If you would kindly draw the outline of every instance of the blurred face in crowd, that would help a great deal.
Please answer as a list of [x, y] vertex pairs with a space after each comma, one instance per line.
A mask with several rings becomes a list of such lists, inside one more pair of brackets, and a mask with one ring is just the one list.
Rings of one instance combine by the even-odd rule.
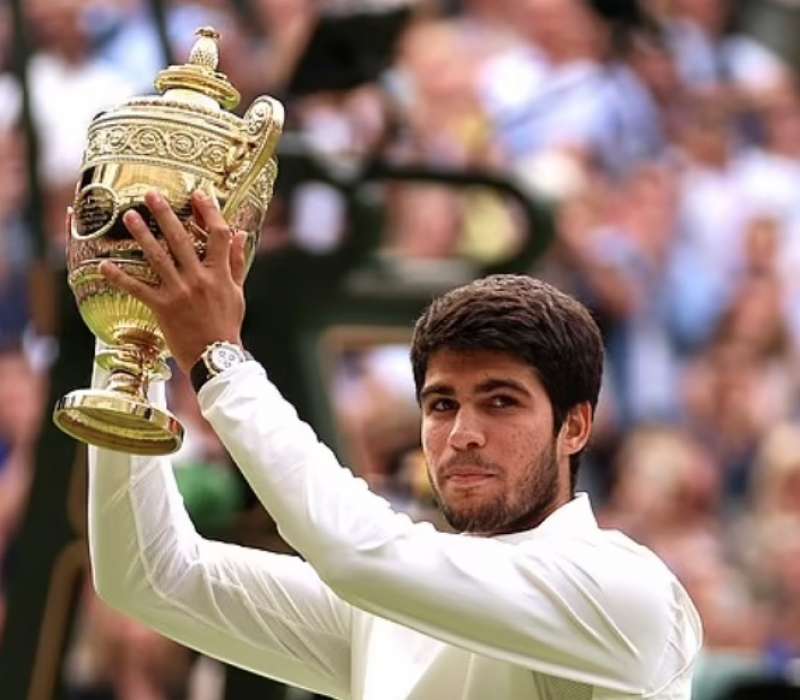
[[681, 88], [681, 82], [674, 58], [665, 44], [643, 32], [633, 35], [631, 49], [627, 57], [627, 62], [660, 104], [669, 105]]
[[800, 426], [791, 422], [781, 422], [774, 426], [765, 436], [759, 448], [759, 454], [753, 466], [753, 490], [755, 510], [763, 521], [773, 521], [772, 527], [780, 526], [780, 522], [800, 522]]
[[393, 189], [390, 207], [391, 236], [394, 250], [400, 255], [416, 259], [430, 259], [443, 258], [456, 254], [461, 233], [461, 215], [458, 198], [452, 190], [444, 187], [403, 185]]
[[59, 54], [68, 59], [78, 59], [86, 54], [87, 38], [85, 28], [82, 21], [86, 3], [76, 0], [30, 0], [26, 4], [26, 11], [38, 45], [45, 49]]
[[727, 341], [740, 344], [755, 355], [767, 356], [781, 353], [788, 342], [788, 335], [783, 310], [782, 288], [778, 280], [772, 275], [759, 274], [742, 281], [741, 286], [720, 325], [720, 332]]
[[404, 111], [404, 116], [416, 138], [430, 141], [439, 138], [458, 141], [458, 132], [464, 120], [475, 115], [477, 108], [474, 98], [474, 83], [479, 55], [452, 26], [444, 22], [433, 22], [415, 25], [405, 33], [400, 43], [395, 76], [401, 78], [395, 85], [395, 98]]
[[299, 14], [306, 13], [311, 13], [315, 11], [315, 3], [310, 0], [256, 0], [253, 4], [255, 10], [261, 14], [265, 19], [278, 27], [283, 23], [289, 21]]
[[635, 170], [619, 193], [616, 215], [622, 227], [635, 242], [639, 250], [656, 260], [664, 259], [668, 255], [675, 228], [675, 214], [677, 210], [677, 188], [674, 173], [665, 168], [644, 166]]
[[687, 155], [698, 163], [714, 168], [724, 167], [727, 163], [732, 148], [732, 115], [725, 107], [710, 100], [696, 99], [684, 106], [677, 140]]
[[675, 0], [675, 9], [677, 13], [693, 21], [712, 35], [720, 34], [724, 29], [730, 13], [730, 0]]
[[[0, 192], [0, 221], [15, 212], [23, 205], [27, 178], [25, 156], [25, 145], [23, 135], [14, 129], [0, 130], [0, 160], [3, 164], [4, 176], [4, 186]], [[0, 238], [4, 234], [0, 230]]]
[[570, 499], [569, 455], [584, 446], [590, 411], [576, 408], [568, 415], [558, 435], [554, 436], [552, 406], [545, 389], [532, 367], [507, 353], [487, 350], [463, 351], [440, 349], [431, 356], [421, 394], [422, 418], [422, 441], [432, 486], [447, 520], [456, 530], [486, 535], [517, 531], [536, 526], [553, 510]]
[[510, 14], [513, 7], [514, 0], [465, 0], [464, 4], [468, 13], [476, 17], [489, 21], [493, 19], [506, 20], [510, 19]]
[[783, 512], [792, 513], [800, 517], [800, 457], [797, 463], [791, 468], [786, 470], [786, 473], [781, 475], [780, 488], [776, 496], [777, 505]]
[[765, 97], [760, 113], [764, 124], [767, 144], [769, 148], [780, 154], [795, 158], [800, 156], [800, 97], [793, 86], [782, 86], [771, 94]]
[[745, 231], [744, 250], [745, 264], [751, 272], [769, 274], [776, 270], [782, 234], [781, 223], [777, 219], [768, 216], [754, 217], [748, 224]]
[[549, 58], [556, 61], [594, 54], [599, 47], [601, 38], [601, 25], [597, 18], [584, 0], [520, 0], [516, 10], [518, 25]]
[[676, 527], [689, 526], [699, 517], [706, 516], [714, 511], [720, 494], [719, 470], [711, 457], [689, 433], [674, 428], [644, 427], [630, 433], [622, 445], [615, 470], [618, 474], [611, 499], [614, 508], [623, 513], [634, 514], [641, 519], [640, 530], [636, 533], [638, 537], [649, 540]]

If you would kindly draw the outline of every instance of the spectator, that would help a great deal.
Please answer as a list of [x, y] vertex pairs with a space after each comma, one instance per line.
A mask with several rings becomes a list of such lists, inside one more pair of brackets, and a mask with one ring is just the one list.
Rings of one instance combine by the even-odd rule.
[[729, 0], [676, 0], [672, 4], [672, 12], [668, 17], [668, 35], [677, 59], [682, 78], [692, 89], [713, 90], [730, 85], [744, 92], [761, 90], [779, 83], [786, 77], [787, 69], [778, 56], [762, 44], [749, 36], [730, 31], [734, 18], [735, 4]]
[[610, 375], [617, 401], [617, 415], [624, 430], [641, 421], [676, 420], [678, 409], [673, 389], [679, 370], [678, 357], [670, 334], [669, 319], [672, 288], [669, 274], [676, 227], [675, 214], [676, 183], [674, 173], [667, 168], [644, 167], [630, 175], [620, 186], [608, 190], [603, 215], [597, 220], [588, 222], [587, 230], [566, 217], [561, 225], [561, 240], [592, 304], [608, 321], [607, 345]]
[[499, 142], [510, 161], [525, 169], [525, 163], [551, 149], [567, 149], [600, 159], [605, 167], [613, 171], [624, 170], [641, 158], [654, 155], [660, 147], [659, 117], [652, 96], [638, 74], [627, 63], [612, 60], [609, 26], [584, 0], [526, 0], [514, 6], [514, 25], [519, 28], [521, 43], [489, 60], [479, 75], [479, 93], [481, 102], [497, 132]]
[[788, 660], [800, 652], [800, 578], [798, 568], [800, 549], [800, 429], [796, 424], [785, 422], [778, 424], [766, 433], [755, 460], [751, 507], [739, 524], [738, 531], [741, 538], [740, 552], [770, 606], [771, 624], [768, 652], [777, 671], [784, 671]]
[[13, 538], [21, 522], [33, 473], [33, 453], [41, 421], [45, 389], [44, 379], [36, 374], [21, 351], [7, 349], [0, 352], [0, 630], [4, 619], [6, 582], [12, 563]]
[[93, 117], [101, 110], [114, 105], [131, 95], [131, 88], [120, 75], [93, 55], [83, 16], [83, 3], [78, 0], [34, 0], [24, 5], [38, 49], [29, 62], [29, 83], [31, 87], [31, 102], [40, 140], [40, 170], [45, 198], [45, 226], [54, 251], [60, 256], [64, 248], [63, 230], [64, 212], [72, 197], [76, 174], [80, 165], [87, 129]]
[[684, 541], [708, 538], [715, 540], [721, 536], [718, 521], [719, 509], [722, 496], [720, 474], [711, 454], [687, 432], [676, 428], [654, 426], [638, 428], [628, 434], [621, 447], [616, 460], [615, 483], [602, 518], [606, 526], [621, 529], [651, 547], [669, 561], [672, 548]]

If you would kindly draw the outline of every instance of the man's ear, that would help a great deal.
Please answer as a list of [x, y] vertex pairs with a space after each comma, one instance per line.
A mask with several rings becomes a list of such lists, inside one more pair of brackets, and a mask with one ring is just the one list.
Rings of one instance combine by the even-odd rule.
[[562, 454], [570, 456], [579, 452], [585, 447], [591, 433], [593, 416], [591, 404], [587, 401], [576, 405], [569, 410], [559, 432], [559, 442]]

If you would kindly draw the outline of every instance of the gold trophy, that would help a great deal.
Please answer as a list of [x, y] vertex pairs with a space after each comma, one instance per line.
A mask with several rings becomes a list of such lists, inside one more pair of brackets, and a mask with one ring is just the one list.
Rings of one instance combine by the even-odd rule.
[[155, 285], [160, 282], [121, 220], [128, 208], [141, 214], [167, 252], [168, 247], [143, 199], [148, 191], [157, 190], [167, 199], [192, 236], [196, 250], [202, 259], [206, 246], [206, 233], [192, 220], [191, 193], [199, 189], [217, 201], [228, 224], [249, 233], [246, 248], [248, 264], [252, 261], [277, 173], [275, 153], [283, 123], [283, 108], [279, 102], [267, 96], [258, 97], [241, 118], [229, 111], [237, 106], [240, 96], [224, 74], [217, 72], [219, 34], [211, 28], [201, 28], [186, 65], [172, 66], [160, 72], [154, 84], [160, 95], [137, 97], [95, 117], [91, 125], [74, 202], [67, 215], [68, 236], [67, 253], [68, 281], [86, 325], [107, 348], [97, 354], [96, 362], [110, 373], [105, 388], [73, 390], [57, 402], [53, 416], [55, 424], [66, 433], [87, 443], [134, 454], [153, 455], [173, 453], [182, 444], [183, 428], [172, 414], [149, 403], [147, 395], [150, 382], [169, 379], [168, 348], [151, 311], [135, 298], [110, 284], [98, 270], [101, 260], [109, 259], [136, 279]]

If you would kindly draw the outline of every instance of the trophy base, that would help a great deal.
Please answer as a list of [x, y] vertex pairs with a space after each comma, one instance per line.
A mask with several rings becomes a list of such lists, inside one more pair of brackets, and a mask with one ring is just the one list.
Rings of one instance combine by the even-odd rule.
[[53, 411], [53, 420], [62, 431], [79, 440], [99, 447], [131, 454], [152, 456], [169, 454], [178, 450], [182, 444], [184, 431], [178, 420], [169, 412], [116, 391], [93, 389], [84, 389], [71, 392], [58, 401]]

